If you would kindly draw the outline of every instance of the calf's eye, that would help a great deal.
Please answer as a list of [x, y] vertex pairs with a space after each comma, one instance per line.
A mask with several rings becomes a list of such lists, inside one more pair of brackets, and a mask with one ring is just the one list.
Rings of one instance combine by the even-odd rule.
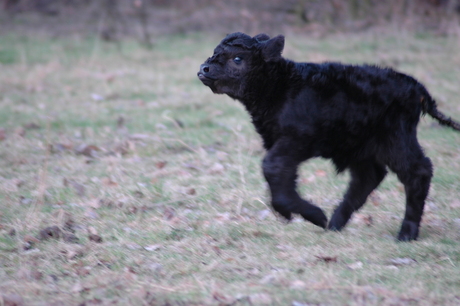
[[233, 60], [236, 64], [240, 64], [242, 61], [242, 59], [241, 58], [237, 56], [237, 58], [236, 56]]

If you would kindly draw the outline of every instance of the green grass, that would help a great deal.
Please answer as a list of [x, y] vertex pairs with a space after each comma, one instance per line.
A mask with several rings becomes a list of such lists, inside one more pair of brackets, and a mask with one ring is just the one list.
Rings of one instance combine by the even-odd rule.
[[[92, 38], [47, 39], [12, 34], [0, 37], [0, 128], [4, 137], [0, 142], [0, 299], [22, 298], [26, 305], [65, 304], [188, 305], [455, 305], [459, 302], [460, 266], [460, 134], [437, 125], [428, 117], [422, 118], [418, 137], [436, 167], [419, 241], [399, 244], [395, 239], [404, 211], [404, 189], [394, 175], [389, 175], [342, 233], [326, 232], [299, 219], [286, 225], [270, 212], [268, 191], [259, 167], [265, 151], [243, 107], [226, 96], [214, 95], [195, 78], [198, 68], [222, 37], [200, 34], [158, 38], [152, 51], [128, 41], [113, 46]], [[457, 38], [367, 33], [318, 39], [287, 33], [285, 56], [298, 61], [336, 61], [390, 65], [421, 80], [435, 97], [445, 113], [460, 120], [460, 110], [457, 105], [460, 56]], [[316, 159], [304, 164], [299, 171], [299, 191], [330, 214], [339, 202], [348, 182], [348, 173], [337, 176], [329, 161]], [[78, 237], [77, 244], [64, 238], [43, 240], [38, 233], [49, 226], [58, 226], [63, 232]], [[397, 258], [410, 258], [409, 264], [393, 264]], [[92, 240], [90, 233], [102, 237], [101, 243]]]

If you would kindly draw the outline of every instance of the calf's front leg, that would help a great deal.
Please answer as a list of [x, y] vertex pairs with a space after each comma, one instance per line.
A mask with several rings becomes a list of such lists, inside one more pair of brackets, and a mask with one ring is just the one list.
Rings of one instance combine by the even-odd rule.
[[263, 161], [263, 173], [269, 185], [273, 209], [285, 218], [289, 220], [292, 218], [292, 214], [300, 214], [306, 220], [311, 222], [319, 227], [326, 228], [327, 222], [327, 217], [320, 208], [301, 198], [296, 190], [297, 167], [305, 158], [295, 149], [291, 149], [299, 146], [294, 143], [291, 147], [289, 142], [283, 141], [276, 144], [269, 150]]

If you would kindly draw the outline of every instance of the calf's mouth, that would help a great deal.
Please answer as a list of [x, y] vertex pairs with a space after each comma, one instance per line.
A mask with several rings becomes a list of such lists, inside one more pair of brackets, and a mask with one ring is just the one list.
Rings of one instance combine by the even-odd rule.
[[209, 65], [205, 63], [200, 66], [200, 69], [198, 73], [197, 74], [198, 78], [203, 82], [206, 80], [214, 80], [212, 81], [218, 80], [210, 74], [210, 67]]

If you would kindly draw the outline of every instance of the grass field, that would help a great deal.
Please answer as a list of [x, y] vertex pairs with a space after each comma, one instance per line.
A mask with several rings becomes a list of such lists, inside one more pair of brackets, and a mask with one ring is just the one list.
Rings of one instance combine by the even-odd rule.
[[[134, 43], [106, 44], [92, 38], [75, 37], [56, 39], [9, 34], [0, 38], [0, 301], [0, 305], [328, 305], [460, 305], [460, 133], [441, 127], [428, 117], [422, 118], [418, 137], [436, 167], [418, 242], [400, 244], [394, 240], [404, 213], [404, 187], [390, 174], [342, 233], [327, 232], [299, 219], [287, 224], [277, 219], [270, 210], [268, 192], [260, 170], [263, 148], [242, 106], [227, 97], [214, 95], [196, 77], [196, 71], [222, 37], [202, 34], [158, 38], [152, 50], [143, 49]], [[460, 120], [460, 39], [401, 33], [396, 35], [369, 33], [317, 39], [287, 32], [285, 56], [298, 61], [336, 61], [388, 65], [416, 77], [426, 85], [445, 113]], [[329, 162], [317, 159], [302, 165], [299, 181], [300, 192], [324, 209], [329, 216], [346, 188], [348, 174], [337, 176]]]

